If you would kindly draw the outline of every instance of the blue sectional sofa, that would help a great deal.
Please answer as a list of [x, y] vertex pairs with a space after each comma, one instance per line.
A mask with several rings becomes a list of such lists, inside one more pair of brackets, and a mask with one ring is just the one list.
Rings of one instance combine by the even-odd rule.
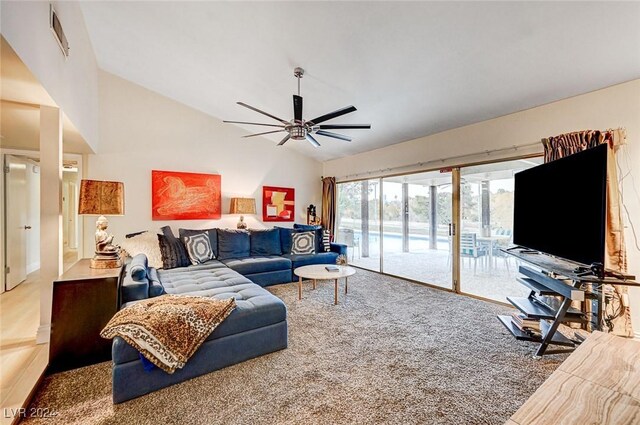
[[[207, 229], [217, 259], [198, 265], [162, 270], [147, 267], [145, 255], [138, 256], [123, 266], [120, 282], [120, 294], [122, 306], [166, 293], [205, 296], [223, 299], [233, 297], [236, 301], [237, 307], [221, 325], [207, 338], [184, 368], [169, 374], [157, 368], [146, 370], [138, 352], [121, 338], [114, 338], [112, 349], [113, 371], [113, 403], [120, 403], [203, 374], [287, 347], [287, 331], [286, 308], [283, 302], [262, 286], [294, 281], [293, 269], [302, 265], [335, 263], [337, 256], [346, 252], [346, 246], [335, 244], [331, 246], [332, 251], [306, 255], [291, 255], [291, 232], [309, 230], [303, 228], [245, 232], [231, 230]], [[181, 229], [181, 236], [193, 231]]]

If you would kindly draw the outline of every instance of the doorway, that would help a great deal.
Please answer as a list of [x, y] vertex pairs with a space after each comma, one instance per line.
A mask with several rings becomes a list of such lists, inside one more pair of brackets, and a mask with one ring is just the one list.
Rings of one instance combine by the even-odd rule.
[[63, 186], [62, 190], [63, 200], [63, 256], [64, 270], [67, 269], [79, 259], [78, 240], [78, 216], [77, 212], [78, 200], [78, 168], [72, 164], [65, 164], [63, 171]]
[[40, 269], [40, 189], [39, 166], [36, 162], [26, 157], [14, 155], [4, 155], [4, 161], [5, 179], [6, 243], [4, 252], [6, 253], [5, 284], [5, 290], [11, 290], [26, 280], [28, 274]]

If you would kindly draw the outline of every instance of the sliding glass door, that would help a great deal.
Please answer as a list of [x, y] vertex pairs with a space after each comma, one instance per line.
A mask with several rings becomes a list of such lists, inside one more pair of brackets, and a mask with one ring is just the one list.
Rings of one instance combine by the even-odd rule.
[[452, 188], [450, 174], [437, 171], [383, 178], [383, 272], [450, 289], [452, 284], [451, 240], [449, 236], [449, 226], [451, 222]]
[[342, 243], [347, 245], [349, 263], [369, 270], [380, 271], [380, 179], [372, 179], [338, 184], [337, 198], [338, 204], [336, 222], [336, 232], [335, 239], [338, 243]]
[[348, 246], [349, 264], [484, 298], [505, 302], [506, 296], [523, 294], [523, 286], [516, 282], [518, 263], [501, 250], [512, 244], [514, 182], [514, 173], [543, 163], [542, 158], [536, 157], [449, 169], [407, 174], [338, 184], [338, 199], [336, 240]]
[[460, 291], [499, 301], [506, 302], [506, 296], [517, 296], [526, 292], [523, 286], [516, 282], [517, 265], [513, 257], [506, 254], [501, 250], [512, 244], [514, 181], [515, 173], [542, 163], [541, 157], [465, 167], [461, 169], [460, 200], [461, 213], [460, 222]]

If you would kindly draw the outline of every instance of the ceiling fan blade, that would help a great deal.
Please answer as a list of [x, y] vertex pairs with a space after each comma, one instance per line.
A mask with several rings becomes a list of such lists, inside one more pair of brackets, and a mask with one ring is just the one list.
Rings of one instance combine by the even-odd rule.
[[262, 114], [278, 121], [288, 126], [289, 122], [275, 116], [263, 111], [249, 105], [242, 102], [237, 102], [237, 104], [238, 104], [254, 111]]
[[290, 134], [287, 134], [279, 144], [278, 142], [278, 146], [281, 146], [285, 144], [290, 138], [291, 137]]
[[269, 134], [285, 131], [284, 129], [280, 130], [276, 130], [259, 133], [249, 135], [241, 136], [244, 138], [252, 137], [257, 136]]
[[321, 146], [315, 138], [309, 134], [307, 132], [306, 137], [306, 139], [315, 147], [319, 147]]
[[328, 124], [330, 125], [319, 125], [318, 128], [321, 129], [370, 129], [372, 125], [368, 124], [345, 124], [339, 125], [341, 124], [332, 125]]
[[250, 122], [236, 121], [231, 121], [223, 120], [223, 124], [224, 123], [245, 124], [250, 125], [271, 126], [269, 127], [279, 127], [283, 128], [286, 126], [282, 125], [271, 124], [259, 123]]
[[318, 130], [315, 134], [321, 135], [338, 139], [350, 142], [352, 140], [350, 137], [335, 133], [322, 130]]
[[353, 112], [357, 110], [354, 106], [349, 106], [329, 113], [321, 116], [309, 121], [308, 122], [312, 125], [318, 124], [325, 121], [330, 120], [343, 115]]
[[301, 122], [303, 118], [303, 99], [301, 96], [297, 95], [293, 95], [294, 117], [294, 118], [297, 122]]

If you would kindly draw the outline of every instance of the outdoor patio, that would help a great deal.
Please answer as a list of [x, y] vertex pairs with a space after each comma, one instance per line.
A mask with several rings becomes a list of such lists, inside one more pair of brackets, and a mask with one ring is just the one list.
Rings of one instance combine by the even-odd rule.
[[[494, 255], [490, 259], [488, 255], [476, 259], [470, 258], [462, 258], [460, 282], [462, 292], [506, 303], [506, 296], [527, 296], [528, 292], [525, 287], [516, 281], [518, 263], [514, 258]], [[439, 250], [425, 250], [418, 252], [384, 252], [383, 272], [394, 275], [446, 288], [452, 288], [451, 267], [448, 250]], [[350, 247], [349, 252], [349, 264], [380, 272], [380, 260], [379, 251], [371, 252], [369, 258], [359, 257], [357, 248], [355, 254]]]

